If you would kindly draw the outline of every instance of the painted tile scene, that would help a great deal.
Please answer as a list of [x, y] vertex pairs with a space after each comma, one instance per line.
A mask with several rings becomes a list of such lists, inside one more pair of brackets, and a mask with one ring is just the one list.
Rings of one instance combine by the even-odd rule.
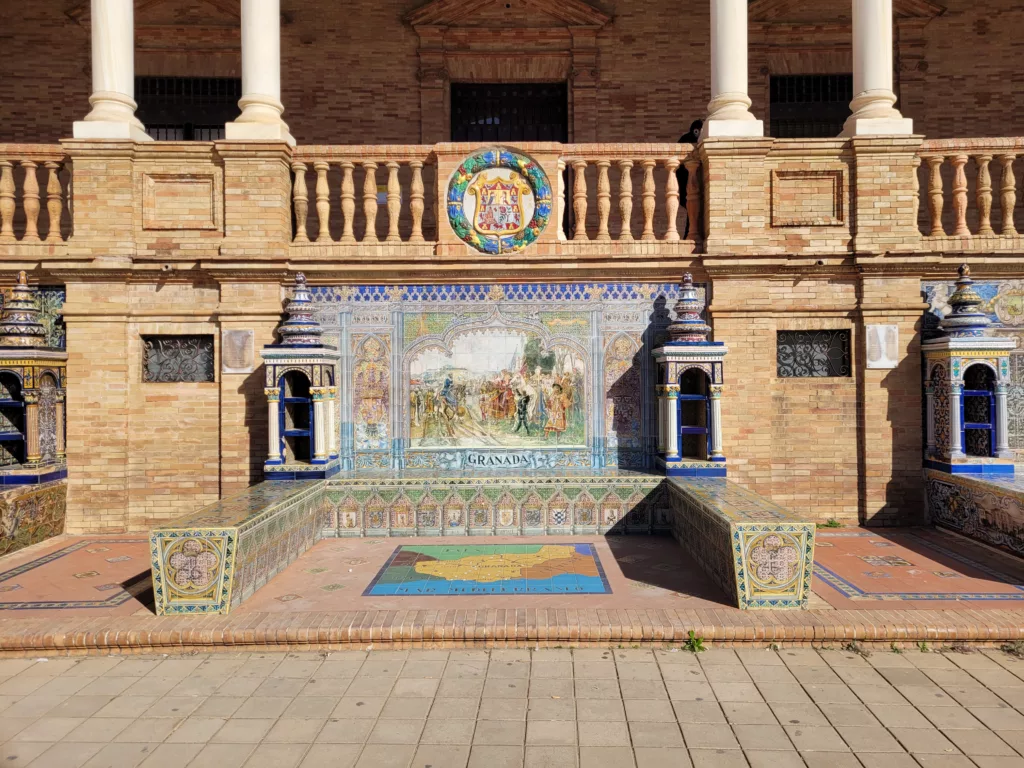
[[423, 545], [403, 545], [398, 547], [363, 595], [378, 595], [605, 594], [611, 591], [594, 546], [588, 543], [566, 544], [537, 544]]

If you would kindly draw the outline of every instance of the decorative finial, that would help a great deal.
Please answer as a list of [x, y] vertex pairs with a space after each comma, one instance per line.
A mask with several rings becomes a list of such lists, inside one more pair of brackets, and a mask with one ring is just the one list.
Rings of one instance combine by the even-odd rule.
[[711, 328], [700, 318], [706, 304], [699, 296], [693, 282], [692, 274], [685, 272], [680, 288], [679, 298], [673, 308], [677, 319], [667, 327], [672, 343], [706, 343]]
[[39, 320], [40, 313], [36, 297], [36, 290], [28, 285], [26, 271], [20, 271], [17, 284], [12, 288], [9, 298], [4, 302], [3, 309], [0, 313], [0, 347], [25, 347], [46, 348], [46, 329]]
[[278, 330], [281, 337], [281, 345], [288, 346], [321, 346], [320, 336], [324, 331], [314, 317], [311, 298], [304, 274], [300, 272], [296, 274], [293, 295], [286, 307], [287, 319], [279, 325]]
[[976, 337], [985, 336], [991, 321], [987, 315], [979, 309], [984, 300], [972, 288], [974, 282], [970, 277], [970, 267], [965, 263], [958, 268], [959, 278], [956, 282], [956, 290], [948, 300], [952, 310], [940, 323], [939, 328], [952, 337]]

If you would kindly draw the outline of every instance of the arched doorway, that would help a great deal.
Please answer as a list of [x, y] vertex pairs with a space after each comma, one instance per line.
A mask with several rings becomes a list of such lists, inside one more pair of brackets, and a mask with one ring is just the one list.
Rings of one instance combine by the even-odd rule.
[[680, 378], [680, 393], [678, 397], [679, 450], [681, 458], [705, 461], [710, 455], [709, 426], [711, 422], [709, 388], [709, 381], [703, 370], [692, 368], [683, 373]]
[[973, 364], [965, 370], [961, 417], [962, 443], [966, 455], [976, 457], [992, 457], [996, 455], [996, 405], [995, 394], [996, 376], [991, 368], [983, 364]]

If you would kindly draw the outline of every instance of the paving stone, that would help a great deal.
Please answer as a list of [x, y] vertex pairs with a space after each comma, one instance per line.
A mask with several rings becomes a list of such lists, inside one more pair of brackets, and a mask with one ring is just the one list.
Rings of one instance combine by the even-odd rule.
[[409, 768], [417, 748], [413, 745], [392, 745], [373, 744], [365, 746], [356, 764], [356, 768]]
[[482, 678], [445, 678], [441, 680], [436, 694], [438, 697], [453, 698], [479, 698], [482, 694], [484, 687], [485, 680]]
[[672, 705], [678, 722], [695, 724], [699, 723], [718, 724], [725, 723], [726, 719], [721, 707], [716, 701], [673, 701]]
[[[972, 761], [980, 768], [1024, 768], [1024, 758], [1013, 756], [975, 756]], [[940, 765], [935, 768], [942, 768]]]
[[916, 706], [959, 706], [958, 702], [939, 687], [934, 686], [896, 686], [897, 690], [912, 704]]
[[44, 752], [34, 759], [31, 764], [35, 768], [78, 768], [89, 760], [105, 746], [102, 742], [79, 742], [65, 741], [51, 746]]
[[837, 726], [836, 729], [851, 750], [856, 753], [882, 752], [899, 753], [904, 751], [899, 742], [884, 728], [880, 726], [867, 727], [853, 726]]
[[984, 728], [981, 722], [974, 717], [969, 711], [963, 708], [945, 707], [921, 707], [917, 710], [922, 714], [937, 728], [944, 731], [953, 728], [961, 729], [978, 728]]
[[574, 745], [576, 741], [576, 723], [570, 720], [536, 720], [527, 722], [526, 739], [526, 745], [538, 745], [557, 746]]
[[778, 725], [748, 724], [746, 725], [734, 725], [733, 729], [736, 737], [744, 750], [794, 750], [794, 746], [782, 728]]
[[531, 677], [536, 678], [573, 678], [573, 665], [571, 661], [536, 661], [532, 663], [531, 673]]
[[160, 699], [140, 715], [144, 718], [159, 718], [164, 717], [179, 718], [188, 716], [203, 703], [204, 697], [173, 697], [167, 696]]
[[316, 737], [317, 742], [336, 744], [349, 744], [356, 743], [361, 744], [366, 741], [376, 722], [374, 719], [354, 718], [329, 718]]
[[676, 723], [676, 715], [670, 702], [666, 700], [644, 699], [629, 699], [624, 702], [625, 706], [626, 718], [630, 721], [669, 722]]
[[869, 705], [876, 705], [906, 706], [911, 703], [895, 689], [886, 685], [870, 685], [850, 684], [850, 688], [860, 701]]
[[487, 678], [484, 684], [482, 696], [485, 698], [527, 698], [529, 691], [529, 680], [526, 678]]
[[991, 730], [1000, 730], [1013, 731], [1024, 730], [1024, 716], [1008, 707], [968, 707], [968, 710]]
[[628, 747], [580, 747], [580, 768], [636, 768], [632, 750]]
[[114, 741], [119, 742], [148, 743], [164, 741], [179, 728], [184, 719], [162, 718], [148, 718], [133, 721], [128, 727], [123, 730], [115, 737]]
[[918, 763], [913, 756], [903, 753], [865, 753], [857, 755], [857, 757], [865, 768], [918, 768]]
[[383, 697], [351, 696], [343, 696], [337, 706], [331, 714], [331, 718], [375, 718], [379, 716], [387, 700]]
[[[636, 761], [636, 768], [691, 768], [690, 754], [682, 747], [633, 747], [633, 756]], [[571, 766], [573, 762], [563, 763], [563, 766]], [[551, 768], [556, 768], [553, 763]], [[803, 768], [802, 762], [799, 768]]]
[[216, 743], [258, 743], [265, 737], [276, 721], [270, 718], [264, 719], [249, 718], [251, 719], [228, 719], [211, 740]]
[[[383, 676], [381, 677], [355, 677], [345, 691], [345, 695], [356, 696], [388, 696], [394, 688], [397, 678]], [[300, 683], [302, 681], [282, 680], [278, 683]]]
[[796, 751], [771, 750], [773, 751], [745, 750], [744, 754], [751, 768], [805, 768], [805, 764]]
[[245, 768], [295, 768], [306, 752], [306, 744], [261, 744], [249, 755], [249, 759], [245, 761]]
[[312, 743], [326, 722], [326, 717], [314, 718], [299, 718], [281, 717], [273, 726], [265, 738], [265, 742], [278, 743], [296, 743], [307, 744]]
[[721, 707], [728, 722], [734, 725], [740, 724], [745, 725], [777, 725], [777, 719], [768, 704], [760, 703], [723, 702]]
[[751, 679], [756, 683], [783, 683], [794, 684], [798, 683], [797, 679], [789, 669], [784, 666], [769, 666], [761, 667], [747, 666], [747, 672]]
[[885, 727], [924, 728], [930, 727], [929, 722], [920, 711], [910, 706], [868, 705], [873, 714]]
[[672, 680], [668, 680], [665, 684], [671, 700], [676, 701], [716, 701], [717, 698], [714, 691], [709, 683], [690, 681], [686, 680], [680, 681]]
[[617, 699], [576, 699], [577, 721], [624, 721], [626, 717], [624, 702]]
[[595, 679], [593, 680], [575, 680], [574, 684], [575, 692], [575, 696], [578, 700], [587, 698], [596, 699], [621, 699], [622, 697], [617, 679]]
[[6, 768], [22, 768], [29, 765], [35, 758], [54, 746], [52, 742], [9, 742], [0, 746], [0, 760]]
[[37, 719], [18, 729], [16, 733], [9, 738], [13, 741], [22, 742], [26, 741], [53, 742], [61, 740], [85, 721], [84, 717], [73, 718], [69, 717], [44, 717]]
[[1015, 756], [1014, 751], [1001, 739], [995, 734], [989, 731], [977, 730], [949, 730], [945, 735], [966, 755], [970, 757], [983, 756]]
[[907, 752], [925, 754], [959, 754], [959, 750], [939, 730], [924, 728], [891, 728], [890, 732], [901, 744]]
[[861, 727], [878, 726], [879, 722], [868, 707], [862, 704], [822, 704], [818, 707], [833, 726], [857, 726]]
[[969, 686], [944, 686], [943, 691], [961, 705], [966, 707], [997, 708], [1005, 706], [1005, 702], [985, 687], [979, 684], [973, 684]]
[[799, 752], [816, 752], [820, 751], [837, 752], [848, 751], [848, 747], [834, 728], [827, 726], [803, 726], [783, 725], [784, 729]]
[[851, 689], [843, 683], [838, 684], [813, 684], [804, 686], [807, 693], [816, 704], [838, 703], [847, 704], [855, 704], [860, 703], [857, 697]]
[[436, 698], [431, 701], [430, 717], [467, 718], [471, 719], [476, 718], [480, 705], [480, 700], [476, 698]]
[[387, 720], [381, 719], [376, 723], [367, 740], [369, 744], [416, 744], [425, 725], [425, 720], [416, 719], [412, 720], [391, 719]]
[[723, 749], [719, 750], [695, 749], [690, 748], [689, 752], [691, 761], [694, 768], [747, 768], [748, 764], [743, 752], [736, 750]]
[[707, 750], [728, 750], [741, 748], [731, 729], [728, 725], [712, 724], [695, 724], [683, 723], [681, 726], [686, 746], [692, 750], [696, 749]]
[[380, 715], [380, 719], [426, 719], [434, 700], [428, 697], [412, 698], [398, 698], [393, 696], [387, 699]]
[[[159, 744], [114, 743], [106, 745], [84, 763], [83, 768], [134, 768], [150, 757]], [[200, 759], [204, 750], [199, 752], [190, 764], [190, 768], [197, 766], [201, 768], [234, 768], [241, 765], [248, 753], [253, 748], [249, 745], [227, 745], [233, 748], [220, 756], [220, 761], [207, 762]]]
[[525, 720], [527, 715], [528, 699], [481, 699], [478, 716], [478, 720]]
[[472, 744], [476, 723], [475, 719], [455, 719], [428, 719], [420, 737], [420, 744]]
[[778, 704], [774, 703], [769, 705], [779, 724], [786, 725], [827, 726], [831, 723], [819, 708], [814, 703], [802, 704], [794, 704], [786, 703]]
[[141, 768], [185, 768], [200, 751], [204, 748], [205, 744], [161, 744], [156, 746], [140, 764]]
[[469, 768], [523, 768], [525, 757], [524, 746], [506, 746], [474, 745], [470, 750]]
[[812, 702], [802, 686], [796, 683], [758, 683], [757, 687], [764, 701], [771, 703], [788, 703], [807, 704]]
[[411, 764], [417, 768], [424, 768], [429, 765], [438, 768], [465, 768], [468, 762], [470, 750], [470, 746], [422, 744], [416, 749]]
[[669, 723], [664, 722], [630, 721], [629, 728], [633, 747], [684, 747], [684, 742], [680, 730], [680, 726], [674, 722]]
[[630, 746], [630, 739], [627, 724], [623, 722], [577, 722], [578, 732], [578, 742], [581, 747], [603, 747]]
[[417, 654], [413, 663], [408, 663], [404, 665], [400, 674], [400, 678], [431, 678], [436, 679], [442, 677], [447, 663], [445, 660], [433, 660], [427, 659]]
[[114, 741], [117, 736], [136, 720], [128, 718], [89, 718], [84, 722], [64, 737], [64, 740], [85, 743], [105, 743]]
[[439, 679], [399, 678], [392, 689], [391, 695], [395, 697], [410, 697], [431, 698], [435, 695], [440, 682]]
[[531, 698], [556, 698], [569, 699], [574, 697], [574, 682], [572, 678], [531, 678], [530, 681], [528, 695]]
[[526, 725], [525, 721], [513, 720], [480, 720], [477, 724], [473, 740], [473, 745], [502, 746], [522, 746], [525, 742]]

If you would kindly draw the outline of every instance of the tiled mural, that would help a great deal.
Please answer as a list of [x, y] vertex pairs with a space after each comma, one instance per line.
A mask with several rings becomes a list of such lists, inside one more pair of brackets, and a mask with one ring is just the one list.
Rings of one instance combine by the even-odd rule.
[[67, 482], [62, 480], [36, 485], [16, 486], [0, 494], [0, 557], [7, 554], [63, 533], [66, 513]]
[[1016, 479], [967, 477], [929, 469], [926, 473], [927, 501], [932, 522], [1016, 555], [1024, 555], [1024, 479]]
[[436, 470], [652, 468], [655, 449], [652, 350], [663, 338], [679, 288], [675, 284], [618, 283], [504, 284], [484, 285], [380, 285], [317, 287], [312, 290], [325, 343], [338, 346], [342, 353], [338, 428], [343, 470], [410, 469]]
[[[1018, 339], [1018, 349], [1010, 355], [1010, 382], [1007, 393], [1007, 401], [1009, 417], [1009, 444], [1019, 457], [1024, 457], [1024, 280], [990, 281], [976, 280], [971, 287], [985, 301], [980, 310], [987, 314], [992, 323], [990, 327], [992, 336], [1010, 336]], [[923, 339], [929, 339], [941, 335], [938, 329], [939, 321], [951, 311], [949, 300], [956, 288], [954, 281], [934, 281], [921, 284], [925, 299], [930, 306], [923, 323]]]

